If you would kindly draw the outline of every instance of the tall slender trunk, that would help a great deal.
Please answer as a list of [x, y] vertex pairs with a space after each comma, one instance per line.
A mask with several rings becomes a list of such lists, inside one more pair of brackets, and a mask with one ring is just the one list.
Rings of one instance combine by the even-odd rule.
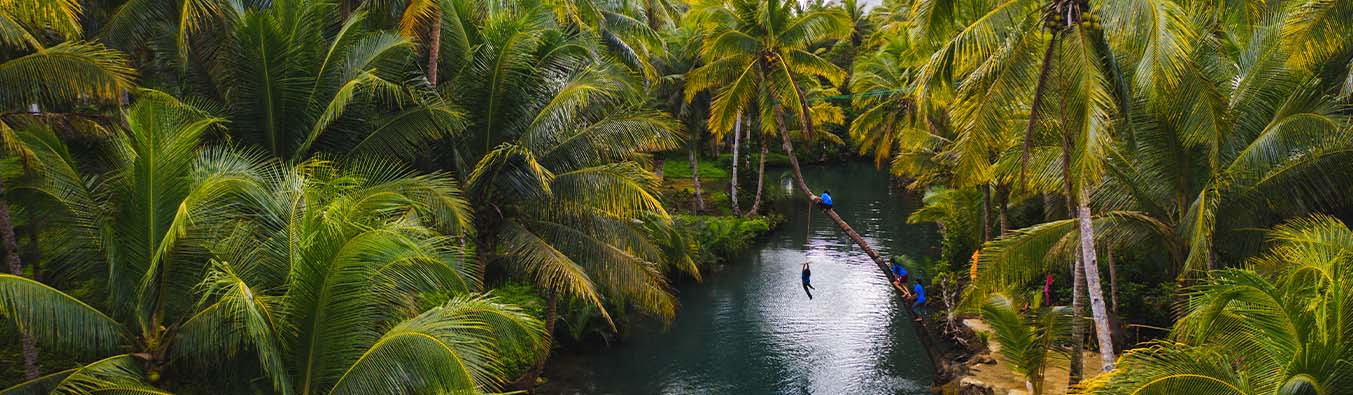
[[768, 146], [762, 137], [760, 143], [760, 149], [761, 149], [758, 161], [757, 182], [756, 191], [753, 205], [749, 211], [749, 215], [754, 215], [758, 212], [762, 199], [762, 194], [764, 185], [765, 165], [765, 161], [768, 150]]
[[659, 154], [653, 154], [653, 163], [654, 173], [658, 180], [661, 181], [665, 178], [664, 165], [665, 167], [665, 159]]
[[1111, 310], [1114, 315], [1118, 315], [1118, 286], [1116, 271], [1116, 263], [1111, 244], [1105, 243], [1107, 264], [1109, 271], [1110, 285]]
[[[1069, 385], [1077, 384], [1084, 378], [1083, 367], [1083, 354], [1085, 333], [1084, 312], [1084, 293], [1085, 281], [1081, 267], [1083, 260], [1081, 251], [1077, 250], [1072, 263], [1073, 291], [1072, 310], [1073, 318], [1072, 323], [1073, 339], [1071, 347], [1071, 357], [1068, 375]], [[1073, 215], [1075, 206], [1074, 199], [1074, 188], [1071, 178], [1070, 164], [1071, 142], [1069, 135], [1063, 133], [1061, 138], [1062, 148], [1062, 157], [1063, 185], [1066, 196], [1065, 206], [1068, 217]]]
[[702, 212], [706, 209], [702, 194], [702, 188], [699, 176], [698, 161], [698, 156], [696, 152], [696, 145], [698, 144], [693, 143], [688, 150], [689, 163], [693, 179], [694, 191], [698, 212]]
[[[8, 203], [4, 182], [0, 179], [0, 242], [3, 246], [3, 251], [8, 271], [15, 276], [23, 276], [23, 269]], [[31, 380], [37, 378], [39, 374], [37, 363], [38, 357], [35, 339], [31, 335], [24, 333], [21, 338], [25, 380]]]
[[433, 6], [435, 10], [432, 24], [429, 31], [427, 65], [426, 74], [430, 85], [434, 87], [438, 84], [438, 68], [442, 27], [442, 11], [440, 3]]
[[998, 185], [997, 190], [997, 195], [999, 215], [999, 235], [1003, 236], [1009, 231], [1008, 213], [1009, 187], [1004, 185]]
[[735, 215], [741, 215], [737, 196], [738, 188], [739, 149], [741, 137], [742, 121], [742, 117], [739, 113], [735, 122], [734, 133], [733, 150], [730, 185], [730, 204], [732, 211]]
[[1043, 56], [1038, 79], [1036, 85], [1030, 112], [1023, 140], [1020, 173], [1020, 188], [1027, 188], [1026, 178], [1027, 164], [1029, 156], [1034, 132], [1041, 113], [1042, 98], [1056, 54], [1055, 50], [1059, 35], [1054, 31]]
[[1073, 339], [1071, 347], [1071, 356], [1068, 377], [1068, 385], [1073, 386], [1081, 382], [1084, 378], [1083, 365], [1083, 356], [1085, 333], [1084, 306], [1085, 282], [1084, 273], [1080, 268], [1083, 262], [1083, 254], [1078, 249], [1073, 259], [1072, 266], [1073, 289], [1072, 312], [1073, 320], [1072, 325]]
[[1107, 372], [1113, 369], [1116, 358], [1105, 300], [1097, 264], [1096, 247], [1094, 243], [1094, 232], [1091, 220], [1091, 213], [1088, 203], [1090, 192], [1087, 186], [1081, 185], [1078, 201], [1077, 217], [1080, 233], [1080, 241], [1081, 247], [1084, 252], [1082, 262], [1092, 314], [1094, 318], [1097, 337], [1103, 362], [1103, 370]]
[[558, 296], [556, 290], [550, 290], [547, 299], [547, 308], [545, 314], [545, 329], [546, 337], [538, 360], [535, 365], [525, 378], [523, 385], [524, 388], [534, 388], [535, 383], [542, 373], [545, 364], [551, 352], [553, 333], [557, 320], [557, 310]]
[[991, 189], [989, 184], [985, 184], [982, 188], [983, 193], [982, 204], [982, 223], [981, 230], [983, 242], [989, 241], [991, 234], [991, 223], [990, 218], [992, 202]]

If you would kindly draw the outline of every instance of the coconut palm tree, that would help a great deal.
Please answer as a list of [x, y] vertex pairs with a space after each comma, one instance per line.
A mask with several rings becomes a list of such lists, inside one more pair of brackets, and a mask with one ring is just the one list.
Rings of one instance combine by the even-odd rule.
[[676, 118], [682, 121], [686, 135], [689, 166], [692, 173], [697, 212], [706, 210], [698, 166], [698, 153], [705, 129], [709, 102], [708, 95], [700, 95], [692, 100], [683, 100], [686, 76], [700, 65], [698, 52], [700, 43], [703, 38], [696, 29], [681, 27], [676, 29], [665, 31], [663, 41], [666, 46], [662, 54], [654, 63], [661, 76], [653, 88], [653, 96], [662, 102], [662, 106]]
[[1184, 391], [1223, 394], [1294, 394], [1337, 393], [1350, 386], [1353, 369], [1346, 357], [1353, 353], [1353, 343], [1348, 338], [1353, 290], [1349, 285], [1353, 252], [1353, 231], [1336, 218], [1320, 215], [1291, 221], [1269, 231], [1270, 249], [1243, 268], [1212, 271], [1210, 279], [1193, 287], [1183, 317], [1176, 323], [1169, 339], [1124, 354], [1120, 369], [1085, 383], [1086, 394], [1172, 394]]
[[1069, 350], [1066, 345], [1070, 343], [1070, 323], [1072, 316], [1069, 308], [1063, 306], [1041, 307], [1040, 295], [1027, 302], [1032, 307], [1026, 312], [1021, 310], [1016, 298], [1001, 294], [992, 294], [979, 310], [982, 321], [992, 329], [992, 337], [999, 345], [998, 356], [1012, 371], [1025, 377], [1031, 395], [1040, 395], [1044, 393], [1047, 370], [1055, 361], [1065, 359]]
[[[1208, 45], [1245, 45], [1243, 52], [1200, 51], [1190, 63], [1227, 65], [1217, 69], [1199, 70], [1185, 74], [1192, 93], [1154, 96], [1144, 92], [1135, 102], [1158, 104], [1134, 106], [1134, 139], [1117, 143], [1114, 159], [1107, 162], [1105, 179], [1090, 201], [1099, 211], [1093, 222], [1104, 232], [1099, 241], [1125, 248], [1144, 242], [1158, 243], [1183, 278], [1190, 278], [1208, 268], [1216, 256], [1240, 259], [1258, 251], [1248, 229], [1270, 226], [1281, 219], [1304, 215], [1314, 208], [1334, 206], [1346, 190], [1347, 169], [1338, 163], [1350, 153], [1350, 128], [1334, 96], [1338, 85], [1316, 79], [1314, 73], [1291, 61], [1276, 25], [1239, 27], [1227, 35], [1242, 38], [1232, 43], [1213, 43]], [[1042, 271], [1049, 253], [1063, 253], [1071, 223], [1059, 220], [1021, 231], [1018, 236], [995, 242], [984, 256], [991, 259], [986, 266], [1006, 273], [993, 275], [1017, 280]], [[1055, 172], [1055, 155], [1046, 155], [1056, 147], [1045, 147], [1035, 153], [1032, 184], [1050, 185], [1060, 181]], [[1017, 162], [1009, 157], [998, 171], [1010, 176], [1017, 172]], [[1246, 54], [1266, 53], [1267, 62], [1248, 61]], [[1213, 245], [1231, 246], [1228, 250], [1213, 252]], [[1214, 125], [1207, 119], [1228, 119]], [[1207, 136], [1222, 136], [1216, 142]]]
[[[417, 68], [414, 44], [399, 32], [379, 29], [380, 17], [371, 12], [385, 12], [378, 4], [363, 4], [342, 20], [328, 1], [291, 0], [252, 5], [246, 4], [200, 15], [195, 19], [185, 17], [184, 22], [206, 26], [198, 38], [189, 38], [194, 51], [178, 58], [155, 50], [152, 63], [169, 63], [184, 82], [174, 87], [222, 105], [234, 139], [263, 147], [274, 156], [298, 162], [318, 152], [341, 152], [362, 155], [381, 154], [412, 158], [427, 144], [450, 136], [464, 125], [459, 112], [431, 89], [432, 75]], [[118, 37], [146, 37], [140, 42], [157, 43], [166, 32], [150, 30], [136, 34], [122, 34]], [[422, 15], [437, 7], [426, 6], [409, 10], [406, 25], [428, 19]], [[126, 9], [141, 2], [129, 2], [118, 13], [158, 16], [163, 13]], [[119, 28], [121, 22], [116, 15], [108, 24], [109, 29]], [[420, 30], [419, 26], [403, 26], [406, 31]]]
[[[0, 7], [0, 68], [0, 82], [6, 87], [0, 94], [0, 137], [10, 154], [18, 155], [24, 163], [29, 163], [28, 153], [17, 142], [14, 129], [32, 127], [53, 120], [64, 120], [67, 124], [88, 123], [88, 114], [62, 113], [36, 114], [42, 110], [65, 110], [82, 105], [97, 105], [115, 102], [123, 92], [133, 86], [134, 70], [128, 67], [125, 55], [99, 44], [81, 41], [83, 31], [80, 19], [83, 10], [80, 4], [73, 2], [15, 1]], [[23, 275], [24, 271], [19, 252], [5, 184], [0, 179], [0, 240], [9, 274]], [[37, 348], [31, 336], [24, 335], [22, 341], [25, 377], [31, 379], [37, 377]], [[59, 37], [65, 41], [49, 46], [46, 40]]]
[[[670, 220], [658, 197], [658, 181], [642, 156], [679, 147], [678, 128], [670, 116], [650, 108], [641, 86], [624, 67], [594, 56], [588, 35], [560, 30], [549, 8], [506, 5], [488, 10], [469, 35], [477, 38], [468, 66], [449, 79], [444, 89], [460, 100], [471, 121], [464, 136], [456, 140], [444, 161], [465, 178], [466, 197], [476, 209], [474, 227], [480, 276], [491, 267], [529, 279], [546, 291], [546, 332], [553, 332], [560, 297], [593, 306], [613, 328], [610, 309], [633, 309], [666, 319], [674, 315], [675, 303], [662, 272], [662, 251], [644, 231], [642, 219], [655, 215], [662, 220]], [[532, 384], [540, 365], [522, 382]]]
[[[913, 6], [913, 34], [923, 40], [940, 44], [917, 74], [917, 99], [926, 101], [933, 88], [959, 81], [951, 110], [957, 134], [975, 152], [1002, 152], [1012, 121], [1026, 114], [1016, 189], [1024, 188], [1032, 147], [1040, 140], [1062, 146], [1062, 188], [1078, 221], [1082, 261], [1075, 264], [1076, 285], [1085, 278], [1105, 368], [1111, 370], [1114, 357], [1098, 272], [1089, 199], [1093, 188], [1102, 178], [1113, 131], [1130, 134], [1130, 94], [1118, 61], [1120, 55], [1129, 60], [1128, 69], [1135, 70], [1135, 86], [1156, 88], [1165, 83], [1178, 81], [1191, 50], [1194, 31], [1184, 23], [1184, 8], [1168, 0], [1095, 4], [1087, 2], [1029, 0], [958, 5], [939, 1], [922, 1]], [[989, 175], [997, 155], [965, 155], [966, 161], [959, 163], [959, 171]], [[1047, 103], [1062, 103], [1060, 113], [1046, 113]], [[1109, 43], [1104, 30], [1126, 41]]]
[[[438, 229], [464, 226], [469, 218], [453, 181], [443, 175], [420, 175], [380, 162], [358, 162], [337, 166], [323, 160], [290, 165], [235, 150], [200, 147], [207, 134], [218, 132], [223, 119], [159, 92], [148, 91], [126, 112], [127, 129], [110, 135], [108, 173], [89, 178], [78, 169], [86, 168], [49, 129], [33, 128], [20, 136], [44, 172], [20, 187], [59, 206], [52, 262], [59, 269], [52, 282], [94, 281], [100, 284], [95, 296], [110, 303], [88, 302], [43, 283], [12, 275], [0, 276], [0, 305], [6, 318], [47, 346], [95, 361], [19, 384], [4, 391], [17, 393], [126, 391], [130, 393], [165, 393], [163, 388], [204, 379], [225, 388], [249, 388], [251, 379], [261, 376], [272, 390], [282, 393], [367, 393], [379, 387], [409, 393], [439, 393], [493, 389], [503, 380], [497, 358], [500, 352], [531, 353], [543, 333], [538, 321], [483, 297], [455, 296], [434, 307], [418, 303], [417, 295], [437, 291], [454, 293], [475, 288], [455, 244]], [[420, 377], [424, 379], [390, 380], [396, 377]]]
[[[818, 200], [802, 176], [784, 114], [786, 106], [797, 114], [806, 139], [810, 141], [816, 138], [813, 108], [803, 82], [815, 77], [839, 85], [846, 72], [811, 51], [811, 47], [829, 40], [845, 38], [850, 32], [850, 20], [837, 9], [798, 12], [796, 3], [773, 1], [702, 2], [692, 6], [692, 17], [710, 32], [702, 53], [707, 63], [693, 74], [687, 86], [687, 96], [706, 90], [719, 88], [711, 107], [710, 125], [716, 132], [729, 130], [737, 117], [755, 103], [762, 126], [777, 127], [799, 190], [811, 201]], [[863, 250], [886, 275], [891, 276], [886, 260], [879, 254], [833, 210], [826, 210], [826, 214]]]

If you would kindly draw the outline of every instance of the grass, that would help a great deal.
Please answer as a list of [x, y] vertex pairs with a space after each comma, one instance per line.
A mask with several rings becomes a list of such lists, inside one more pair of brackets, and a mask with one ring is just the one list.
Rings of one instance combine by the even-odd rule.
[[[730, 177], [732, 156], [730, 152], [720, 155], [717, 159], [701, 157], [698, 163], [698, 168], [701, 179], [718, 179], [725, 180]], [[666, 157], [663, 168], [665, 177], [670, 178], [682, 178], [687, 179], [692, 178], [688, 157], [683, 153], [675, 153]], [[781, 153], [768, 153], [766, 157], [766, 167], [785, 167], [789, 165], [788, 156]], [[739, 169], [747, 174], [754, 174], [759, 153], [754, 151], [749, 159], [749, 166]]]

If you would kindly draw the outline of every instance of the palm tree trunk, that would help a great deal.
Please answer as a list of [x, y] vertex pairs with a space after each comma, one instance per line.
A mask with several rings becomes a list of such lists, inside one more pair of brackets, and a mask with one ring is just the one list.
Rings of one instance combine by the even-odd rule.
[[441, 4], [433, 5], [435, 10], [432, 23], [430, 27], [428, 45], [427, 74], [427, 78], [431, 86], [436, 87], [438, 80], [438, 69], [442, 23], [442, 17]]
[[1105, 243], [1107, 264], [1109, 270], [1110, 286], [1111, 310], [1114, 315], [1118, 314], [1118, 286], [1116, 271], [1116, 264], [1111, 244]]
[[1083, 261], [1082, 254], [1078, 249], [1072, 263], [1073, 292], [1072, 309], [1072, 331], [1073, 339], [1071, 347], [1071, 356], [1068, 376], [1069, 386], [1073, 386], [1081, 382], [1084, 377], [1083, 366], [1083, 356], [1085, 332], [1084, 309], [1085, 278], [1080, 268]]
[[1042, 98], [1056, 53], [1055, 49], [1058, 38], [1058, 34], [1054, 31], [1044, 54], [1035, 90], [1023, 141], [1020, 172], [1020, 188], [1027, 188], [1025, 177], [1033, 136], [1041, 111]]
[[760, 144], [761, 151], [759, 157], [758, 164], [757, 181], [756, 192], [753, 205], [747, 214], [754, 215], [759, 211], [759, 207], [761, 203], [764, 184], [765, 166], [765, 160], [768, 150], [768, 146], [764, 140], [762, 137]]
[[536, 364], [524, 379], [523, 388], [534, 388], [537, 380], [543, 372], [544, 365], [551, 352], [553, 332], [557, 321], [557, 291], [553, 290], [549, 291], [547, 306], [545, 314], [545, 330], [546, 336], [544, 345], [539, 358]]
[[1088, 203], [1090, 194], [1087, 186], [1081, 185], [1078, 201], [1077, 219], [1080, 232], [1080, 242], [1083, 253], [1082, 265], [1086, 279], [1087, 289], [1095, 324], [1104, 371], [1112, 371], [1116, 359], [1115, 350], [1113, 345], [1112, 334], [1098, 270], [1094, 232], [1091, 220], [1091, 213]]
[[663, 181], [665, 177], [664, 169], [665, 163], [665, 159], [658, 154], [654, 154], [653, 159], [653, 163], [654, 173], [658, 180], [659, 181]]
[[991, 223], [990, 218], [992, 203], [992, 198], [991, 189], [989, 184], [985, 184], [982, 188], [983, 193], [982, 204], [982, 224], [981, 229], [983, 242], [989, 241], [991, 234]]
[[[11, 274], [18, 276], [23, 276], [22, 264], [8, 204], [4, 197], [6, 193], [3, 180], [0, 180], [0, 242], [3, 246], [3, 251], [8, 269]], [[37, 363], [38, 357], [35, 339], [30, 334], [23, 334], [21, 338], [25, 380], [31, 380], [37, 378], [39, 374]]]
[[999, 215], [999, 235], [1004, 236], [1009, 230], [1008, 214], [1009, 186], [998, 185], [997, 190], [997, 195]]
[[705, 203], [702, 196], [702, 189], [699, 175], [698, 162], [698, 156], [696, 152], [696, 145], [698, 144], [693, 143], [688, 150], [688, 157], [694, 185], [694, 191], [697, 207], [697, 212], [703, 212], [705, 209]]
[[[1075, 257], [1072, 263], [1073, 290], [1072, 307], [1072, 325], [1073, 339], [1071, 347], [1071, 357], [1068, 375], [1069, 385], [1077, 384], [1084, 378], [1083, 367], [1083, 357], [1085, 325], [1083, 320], [1084, 312], [1084, 293], [1085, 281], [1081, 267], [1083, 260], [1081, 251], [1077, 250]], [[1063, 183], [1064, 191], [1066, 195], [1065, 206], [1068, 216], [1073, 215], [1075, 206], [1073, 202], [1074, 188], [1071, 178], [1070, 162], [1071, 142], [1069, 135], [1062, 133], [1062, 159]]]
[[[807, 185], [794, 152], [784, 117], [783, 107], [776, 102], [774, 109], [782, 142], [782, 146], [789, 159], [791, 169], [798, 188], [804, 196], [812, 202], [816, 203], [820, 200]], [[865, 252], [888, 279], [891, 284], [895, 279], [885, 259], [847, 223], [839, 216], [835, 210], [827, 209], [823, 210], [832, 221], [841, 229]], [[934, 342], [930, 337], [924, 321], [917, 321], [919, 324], [913, 326], [918, 338], [927, 352], [927, 355], [933, 365], [942, 362], [936, 355], [937, 349]], [[918, 314], [910, 308], [905, 309], [911, 318], [916, 319]]]
[[732, 149], [733, 150], [730, 185], [730, 203], [732, 211], [735, 215], [741, 215], [737, 196], [738, 188], [739, 149], [741, 137], [742, 118], [740, 113], [735, 122], [733, 146]]

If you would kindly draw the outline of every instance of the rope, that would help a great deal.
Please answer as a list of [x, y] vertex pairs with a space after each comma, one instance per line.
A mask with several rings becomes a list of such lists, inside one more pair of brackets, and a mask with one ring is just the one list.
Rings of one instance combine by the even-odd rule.
[[812, 213], [814, 209], [813, 205], [813, 201], [810, 199], [808, 202], [808, 211], [807, 222], [805, 226], [805, 250], [806, 252], [810, 244]]

